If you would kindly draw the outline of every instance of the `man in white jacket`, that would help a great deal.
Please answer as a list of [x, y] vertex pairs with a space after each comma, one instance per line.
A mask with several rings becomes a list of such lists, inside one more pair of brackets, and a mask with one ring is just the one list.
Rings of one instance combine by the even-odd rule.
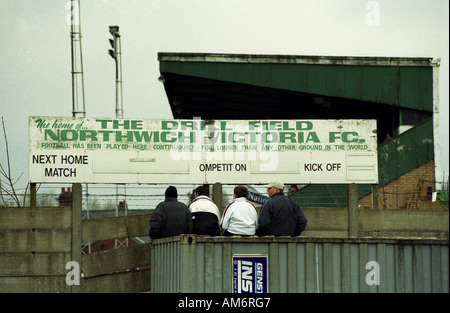
[[220, 226], [224, 232], [224, 236], [240, 235], [247, 236], [255, 235], [258, 224], [258, 217], [256, 208], [246, 199], [249, 190], [244, 186], [239, 185], [234, 188], [234, 196], [233, 194], [234, 201], [225, 208], [221, 221]]

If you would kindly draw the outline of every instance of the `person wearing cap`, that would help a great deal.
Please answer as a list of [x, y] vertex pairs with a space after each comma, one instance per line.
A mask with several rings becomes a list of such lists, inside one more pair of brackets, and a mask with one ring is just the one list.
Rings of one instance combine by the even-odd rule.
[[182, 234], [190, 234], [193, 230], [193, 226], [191, 213], [187, 205], [177, 200], [177, 189], [173, 186], [169, 186], [165, 192], [165, 201], [158, 204], [151, 217], [150, 224], [149, 237], [152, 239], [157, 239], [175, 236]]
[[257, 235], [260, 236], [272, 235], [277, 236], [299, 236], [304, 229], [306, 228], [307, 220], [300, 207], [297, 203], [283, 193], [284, 184], [278, 181], [272, 181], [266, 186], [270, 199], [262, 206], [258, 223]]

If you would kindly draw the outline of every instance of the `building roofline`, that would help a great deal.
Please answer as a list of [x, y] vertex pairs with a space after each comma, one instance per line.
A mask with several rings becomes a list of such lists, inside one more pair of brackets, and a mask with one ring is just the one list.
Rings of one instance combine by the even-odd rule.
[[346, 56], [321, 56], [289, 55], [274, 55], [252, 54], [232, 54], [210, 53], [198, 53], [158, 52], [158, 61], [163, 62], [205, 62], [228, 63], [256, 63], [279, 64], [306, 64], [329, 65], [355, 65], [378, 66], [440, 66], [440, 59], [435, 59], [427, 57], [368, 57]]

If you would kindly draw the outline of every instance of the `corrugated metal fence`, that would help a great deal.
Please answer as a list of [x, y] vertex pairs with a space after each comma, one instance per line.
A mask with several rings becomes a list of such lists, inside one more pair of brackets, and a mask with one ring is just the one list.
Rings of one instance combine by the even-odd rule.
[[[449, 264], [448, 241], [428, 239], [357, 238], [283, 237], [209, 237], [190, 235], [154, 240], [152, 247], [152, 292], [232, 292], [232, 257], [236, 254], [268, 254], [268, 287], [270, 293], [327, 292], [380, 292], [384, 293], [403, 292], [449, 292]], [[374, 267], [371, 261], [375, 261], [379, 268]]]

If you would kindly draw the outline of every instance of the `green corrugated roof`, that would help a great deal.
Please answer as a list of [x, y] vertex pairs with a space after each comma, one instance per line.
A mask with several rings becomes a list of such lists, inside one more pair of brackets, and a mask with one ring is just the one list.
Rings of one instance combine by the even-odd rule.
[[432, 99], [432, 68], [436, 64], [429, 58], [389, 58], [351, 57], [277, 56], [245, 55], [195, 54], [180, 54], [160, 53], [158, 57], [160, 61], [160, 72], [170, 73], [265, 87], [357, 100], [381, 103], [428, 112], [433, 112]]

